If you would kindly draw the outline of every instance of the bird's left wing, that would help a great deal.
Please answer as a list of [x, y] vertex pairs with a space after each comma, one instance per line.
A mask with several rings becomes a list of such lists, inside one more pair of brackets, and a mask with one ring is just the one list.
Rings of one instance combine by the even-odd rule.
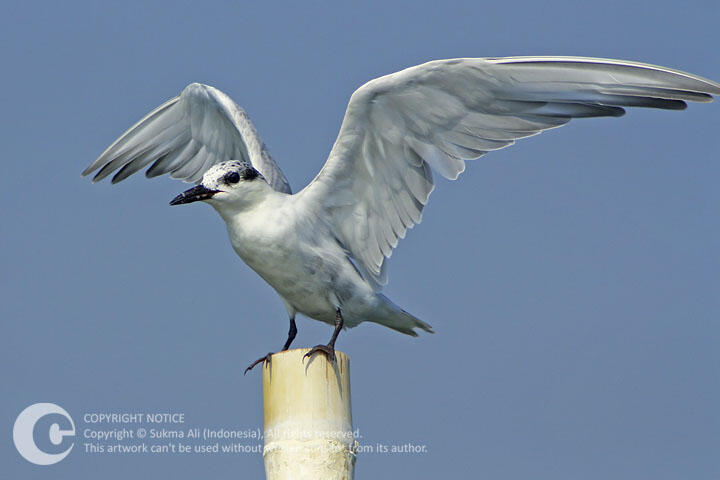
[[229, 160], [243, 160], [251, 163], [275, 190], [290, 194], [290, 188], [285, 176], [269, 154], [247, 114], [224, 93], [212, 86], [194, 83], [187, 86], [180, 95], [166, 102], [145, 116], [106, 149], [82, 174], [87, 175], [100, 168], [93, 181], [101, 180], [119, 169], [112, 179], [113, 183], [119, 182], [149, 165], [146, 176], [151, 177], [169, 173], [172, 178], [198, 183], [207, 169], [218, 163]]
[[339, 242], [348, 249], [364, 276], [378, 287], [386, 282], [384, 271], [385, 261], [407, 229], [420, 222], [422, 210], [433, 188], [432, 169], [449, 179], [455, 179], [464, 170], [466, 161], [512, 144], [514, 140], [565, 124], [572, 118], [622, 115], [626, 106], [681, 109], [686, 107], [685, 101], [707, 102], [720, 93], [720, 85], [697, 76], [661, 67], [624, 61], [575, 57], [510, 57], [493, 59], [459, 59], [434, 61], [376, 79], [359, 88], [351, 97], [338, 138], [323, 169], [298, 197], [308, 211], [328, 218]]

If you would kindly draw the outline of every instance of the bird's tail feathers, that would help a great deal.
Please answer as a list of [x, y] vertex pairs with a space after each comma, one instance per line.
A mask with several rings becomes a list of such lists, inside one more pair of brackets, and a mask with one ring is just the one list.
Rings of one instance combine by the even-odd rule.
[[370, 321], [386, 326], [397, 331], [415, 337], [419, 334], [413, 329], [418, 328], [428, 333], [435, 333], [430, 325], [417, 318], [403, 310], [383, 295], [381, 295], [385, 301], [385, 308], [381, 309], [377, 316], [370, 319]]

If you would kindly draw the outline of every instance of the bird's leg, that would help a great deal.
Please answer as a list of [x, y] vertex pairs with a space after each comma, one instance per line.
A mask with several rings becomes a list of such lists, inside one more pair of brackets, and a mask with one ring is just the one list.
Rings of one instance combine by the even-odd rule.
[[[294, 317], [290, 317], [290, 326], [287, 339], [281, 351], [286, 351], [289, 347], [295, 338], [297, 333], [297, 329]], [[273, 353], [272, 351], [265, 356], [261, 357], [254, 362], [248, 367], [246, 369], [244, 373], [245, 374], [258, 364], [264, 362], [270, 364]]]
[[335, 329], [327, 345], [318, 345], [312, 348], [309, 352], [305, 354], [303, 358], [308, 357], [317, 352], [321, 352], [325, 354], [328, 359], [332, 362], [336, 362], [335, 351], [335, 343], [338, 336], [344, 325], [344, 320], [340, 308], [337, 308], [335, 320]]
[[282, 349], [282, 351], [288, 350], [289, 347], [295, 338], [297, 333], [297, 330], [294, 317], [290, 318], [290, 324], [287, 341]]

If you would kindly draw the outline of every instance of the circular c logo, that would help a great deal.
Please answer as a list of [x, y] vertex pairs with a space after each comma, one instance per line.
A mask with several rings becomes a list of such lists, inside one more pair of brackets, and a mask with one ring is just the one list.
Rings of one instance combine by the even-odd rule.
[[66, 449], [58, 453], [49, 453], [40, 449], [36, 443], [34, 436], [36, 424], [45, 416], [53, 414], [60, 415], [69, 422], [70, 429], [61, 431], [59, 423], [51, 423], [48, 432], [48, 438], [53, 445], [61, 445], [64, 436], [75, 436], [75, 428], [72, 418], [64, 409], [53, 403], [37, 403], [25, 408], [18, 416], [13, 427], [13, 440], [16, 448], [21, 455], [30, 462], [39, 465], [50, 465], [59, 462], [69, 454], [75, 444], [73, 443]]

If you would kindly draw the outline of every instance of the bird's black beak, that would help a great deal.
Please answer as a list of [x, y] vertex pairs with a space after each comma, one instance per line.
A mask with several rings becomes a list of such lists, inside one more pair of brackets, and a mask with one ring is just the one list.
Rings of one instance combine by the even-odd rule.
[[210, 198], [220, 191], [218, 190], [212, 190], [207, 188], [202, 185], [197, 186], [187, 190], [174, 198], [170, 203], [170, 205], [176, 205], [190, 203], [202, 200], [206, 200]]

